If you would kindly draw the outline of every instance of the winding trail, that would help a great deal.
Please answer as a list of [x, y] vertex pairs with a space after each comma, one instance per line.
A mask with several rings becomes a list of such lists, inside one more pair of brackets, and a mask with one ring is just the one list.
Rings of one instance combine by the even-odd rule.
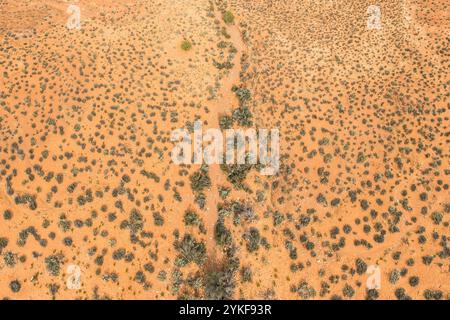
[[[234, 106], [238, 107], [238, 99], [232, 91], [232, 86], [240, 84], [241, 58], [246, 48], [241, 35], [241, 32], [236, 21], [231, 25], [226, 25], [223, 21], [221, 13], [215, 5], [215, 18], [221, 22], [221, 26], [225, 26], [227, 32], [231, 37], [227, 40], [231, 42], [237, 51], [232, 61], [233, 65], [232, 69], [228, 70], [228, 74], [222, 79], [220, 88], [217, 95], [217, 99], [210, 102], [211, 108], [210, 116], [208, 119], [208, 127], [220, 129], [219, 120], [219, 116], [227, 113], [230, 114]], [[218, 164], [209, 165], [209, 174], [211, 181], [211, 188], [206, 196], [206, 214], [204, 223], [207, 230], [207, 252], [214, 255], [220, 253], [217, 252], [214, 237], [214, 229], [217, 219], [217, 206], [221, 199], [219, 195], [219, 187], [225, 183], [226, 178]]]

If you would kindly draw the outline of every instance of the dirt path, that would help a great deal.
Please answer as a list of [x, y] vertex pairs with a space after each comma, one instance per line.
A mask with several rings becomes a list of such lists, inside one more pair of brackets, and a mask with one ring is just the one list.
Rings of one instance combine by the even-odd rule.
[[[230, 36], [229, 40], [237, 50], [233, 60], [233, 67], [229, 70], [227, 75], [222, 79], [220, 89], [216, 98], [211, 104], [211, 111], [208, 120], [208, 128], [220, 128], [219, 123], [219, 116], [226, 113], [230, 113], [234, 108], [238, 106], [238, 100], [232, 90], [233, 85], [238, 85], [240, 81], [241, 63], [241, 58], [245, 49], [245, 45], [242, 39], [241, 33], [237, 21], [232, 25], [226, 25], [223, 21], [221, 12], [215, 7], [215, 17], [220, 21], [222, 26], [226, 26], [227, 32]], [[218, 164], [214, 164], [209, 167], [209, 173], [211, 180], [211, 188], [209, 194], [206, 195], [207, 198], [205, 224], [208, 232], [207, 241], [207, 251], [212, 254], [218, 254], [215, 249], [214, 230], [217, 219], [217, 205], [221, 200], [219, 194], [219, 187], [225, 183], [226, 179]]]

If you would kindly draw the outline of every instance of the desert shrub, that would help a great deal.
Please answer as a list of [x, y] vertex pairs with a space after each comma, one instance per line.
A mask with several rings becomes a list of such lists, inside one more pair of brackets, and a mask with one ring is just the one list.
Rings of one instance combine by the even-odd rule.
[[234, 291], [235, 285], [231, 275], [225, 271], [210, 271], [205, 278], [205, 298], [209, 300], [227, 300], [231, 299]]
[[255, 217], [255, 213], [253, 207], [248, 203], [241, 201], [233, 201], [231, 204], [231, 208], [233, 213], [235, 217], [243, 218], [244, 220], [249, 221], [253, 220]]
[[206, 258], [206, 248], [204, 242], [199, 242], [195, 240], [192, 235], [186, 234], [181, 241], [176, 240], [174, 245], [179, 254], [176, 260], [176, 266], [184, 266], [192, 262], [193, 262], [199, 265], [203, 264]]
[[147, 170], [141, 170], [141, 172], [140, 173], [146, 177], [150, 179], [152, 179], [156, 182], [158, 183], [160, 182], [160, 178], [155, 173], [146, 171]]
[[21, 287], [21, 285], [19, 281], [17, 280], [15, 280], [10, 282], [10, 288], [12, 292], [16, 293], [20, 291]]
[[432, 263], [433, 257], [434, 256], [423, 256], [422, 259], [422, 263], [425, 265], [430, 265]]
[[366, 291], [366, 300], [374, 300], [378, 299], [379, 295], [379, 292], [375, 289], [370, 289]]
[[419, 277], [415, 276], [413, 276], [409, 278], [409, 282], [410, 286], [414, 287], [418, 285], [419, 283]]
[[241, 278], [241, 282], [251, 282], [252, 280], [252, 272], [250, 267], [242, 267], [240, 273]]
[[158, 212], [154, 212], [153, 215], [154, 220], [154, 224], [157, 226], [162, 226], [164, 223], [164, 219], [162, 215]]
[[4, 237], [0, 237], [0, 253], [4, 247], [5, 249], [6, 247], [7, 246], [9, 242], [8, 238]]
[[240, 126], [249, 127], [252, 125], [252, 118], [253, 116], [250, 111], [247, 107], [239, 107], [233, 111], [233, 120], [237, 122]]
[[198, 215], [193, 211], [191, 210], [187, 210], [185, 213], [184, 218], [184, 222], [186, 226], [196, 226], [200, 224], [200, 219]]
[[6, 266], [10, 267], [14, 267], [16, 265], [17, 261], [17, 255], [11, 252], [6, 252], [4, 255], [4, 261]]
[[145, 274], [141, 271], [137, 271], [135, 275], [134, 280], [138, 283], [143, 284], [144, 282], [145, 284], [146, 278]]
[[183, 284], [182, 272], [178, 269], [174, 269], [172, 273], [172, 283], [171, 292], [174, 294], [178, 293], [182, 284]]
[[399, 261], [397, 260], [399, 260], [401, 256], [401, 252], [399, 251], [397, 251], [393, 253], [392, 256], [393, 260]]
[[358, 258], [355, 262], [356, 266], [356, 270], [359, 275], [360, 275], [364, 274], [367, 270], [367, 265], [362, 259]]
[[397, 288], [394, 293], [397, 299], [400, 300], [411, 300], [411, 298], [406, 294], [406, 290], [403, 288]]
[[277, 211], [276, 210], [273, 214], [273, 225], [276, 226], [280, 225], [284, 220], [285, 219], [284, 215]]
[[28, 204], [29, 209], [32, 210], [36, 210], [37, 208], [37, 204], [36, 197], [35, 195], [25, 194], [24, 195], [18, 196], [15, 197], [15, 202], [17, 205], [20, 204]]
[[227, 24], [234, 24], [234, 16], [232, 12], [230, 11], [226, 11], [223, 15], [223, 21]]
[[263, 202], [265, 200], [265, 196], [264, 191], [260, 190], [259, 190], [257, 191], [256, 192], [256, 201], [259, 202]]
[[343, 226], [343, 230], [345, 234], [349, 234], [350, 233], [352, 229], [350, 225], [346, 224]]
[[240, 88], [236, 86], [235, 85], [232, 89], [232, 90], [236, 95], [239, 101], [241, 106], [245, 104], [245, 102], [249, 101], [251, 98], [251, 93], [249, 89], [245, 88]]
[[389, 281], [391, 284], [395, 284], [400, 278], [400, 272], [396, 269], [394, 269], [389, 275]]
[[206, 195], [202, 192], [198, 193], [195, 196], [194, 202], [198, 205], [200, 209], [204, 209], [204, 208], [206, 204]]
[[58, 276], [60, 273], [60, 266], [61, 260], [59, 256], [55, 255], [51, 255], [51, 256], [46, 257], [45, 260], [47, 271], [53, 276]]
[[232, 127], [233, 123], [233, 119], [232, 117], [227, 115], [224, 115], [219, 118], [219, 124], [221, 129], [223, 130], [230, 129]]
[[243, 235], [244, 240], [246, 240], [247, 244], [246, 243], [247, 250], [250, 252], [258, 251], [261, 238], [259, 231], [259, 230], [254, 227], [252, 227]]
[[246, 180], [247, 175], [251, 170], [253, 166], [252, 164], [246, 164], [221, 164], [220, 166], [222, 170], [226, 175], [229, 182], [231, 182], [236, 189], [249, 190], [248, 186], [244, 183], [245, 178]]
[[237, 268], [236, 264], [233, 257], [226, 257], [225, 260], [218, 262], [210, 260], [206, 265], [205, 271], [203, 275], [204, 291], [204, 295], [206, 299], [211, 300], [229, 300], [233, 298], [233, 296], [236, 284], [235, 283], [235, 276]]
[[341, 200], [338, 198], [336, 198], [331, 201], [331, 206], [332, 206], [334, 207], [339, 205]]
[[313, 298], [316, 296], [316, 290], [305, 281], [301, 281], [296, 287], [295, 285], [291, 287], [291, 292], [296, 293], [298, 293], [301, 298], [301, 299], [305, 300]]
[[192, 43], [190, 41], [186, 40], [184, 40], [181, 44], [181, 49], [184, 51], [189, 51], [192, 47]]
[[120, 248], [116, 250], [115, 250], [112, 255], [113, 259], [116, 260], [120, 260], [124, 258], [126, 254], [126, 250], [124, 248]]
[[9, 210], [5, 210], [3, 214], [3, 218], [6, 220], [11, 220], [12, 216], [12, 212]]
[[191, 187], [193, 191], [199, 192], [203, 191], [205, 188], [209, 188], [211, 185], [211, 181], [208, 172], [208, 167], [204, 164], [200, 169], [200, 170], [196, 172], [190, 177]]
[[152, 273], [155, 271], [155, 270], [154, 266], [150, 263], [146, 263], [144, 266], [144, 268], [147, 272]]
[[409, 258], [406, 262], [407, 265], [409, 266], [413, 266], [414, 264], [415, 263], [413, 258]]
[[438, 290], [434, 290], [426, 289], [424, 292], [424, 296], [426, 300], [440, 300], [443, 298], [443, 294], [442, 291]]
[[431, 217], [435, 225], [436, 224], [440, 224], [443, 218], [443, 217], [442, 213], [438, 212], [433, 212]]
[[141, 213], [136, 209], [132, 209], [130, 213], [130, 216], [128, 221], [127, 222], [127, 228], [130, 229], [130, 233], [133, 235], [137, 234], [137, 233], [143, 229], [144, 223], [144, 219]]
[[292, 260], [296, 260], [298, 256], [297, 251], [297, 250], [293, 245], [289, 245], [289, 247], [287, 248], [289, 251], [289, 256]]
[[239, 223], [243, 219], [246, 221], [252, 221], [256, 216], [253, 207], [247, 203], [242, 201], [236, 200], [237, 201], [226, 202], [218, 204], [218, 208], [219, 218], [223, 218], [232, 214], [233, 214], [233, 220], [235, 225]]
[[232, 237], [231, 233], [226, 227], [223, 221], [219, 219], [216, 224], [214, 230], [214, 238], [217, 244], [221, 246], [226, 245], [230, 245], [232, 242]]
[[220, 41], [217, 46], [219, 47], [217, 48], [224, 49], [230, 44], [231, 44], [231, 43], [224, 41]]
[[157, 279], [161, 281], [165, 281], [167, 277], [167, 272], [163, 270], [161, 270], [158, 274]]
[[266, 237], [262, 237], [260, 242], [261, 246], [262, 246], [267, 250], [268, 250], [272, 247], [271, 246]]
[[224, 200], [227, 198], [231, 191], [231, 189], [226, 187], [221, 186], [220, 188], [219, 186], [219, 193], [220, 197]]
[[354, 296], [355, 292], [355, 291], [350, 285], [346, 284], [343, 289], [343, 295], [346, 297], [350, 298]]
[[234, 65], [231, 61], [219, 62], [214, 59], [213, 60], [213, 64], [218, 70], [227, 69], [227, 70], [232, 69]]

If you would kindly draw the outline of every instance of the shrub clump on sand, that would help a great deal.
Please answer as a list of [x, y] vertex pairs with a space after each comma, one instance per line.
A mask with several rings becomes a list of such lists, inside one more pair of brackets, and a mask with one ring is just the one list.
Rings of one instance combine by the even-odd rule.
[[184, 51], [188, 51], [191, 50], [192, 46], [192, 43], [188, 40], [184, 40], [181, 45], [181, 49]]
[[16, 293], [20, 291], [21, 287], [21, 285], [19, 281], [17, 280], [15, 280], [10, 282], [10, 288], [12, 292]]
[[291, 292], [294, 293], [298, 293], [301, 299], [305, 300], [314, 298], [316, 295], [316, 290], [305, 281], [301, 281], [296, 287], [295, 285], [291, 287]]
[[201, 222], [199, 217], [197, 213], [192, 210], [187, 210], [185, 213], [184, 218], [184, 222], [186, 226], [198, 226]]
[[226, 24], [234, 24], [234, 18], [235, 20], [233, 13], [230, 11], [226, 11], [223, 15], [223, 19]]
[[234, 292], [236, 285], [236, 273], [239, 267], [239, 260], [234, 256], [235, 248], [231, 248], [226, 251], [226, 256], [223, 261], [217, 262], [209, 260], [206, 266], [203, 276], [204, 292], [205, 299], [212, 300], [229, 300], [233, 298]]
[[186, 234], [181, 241], [176, 241], [174, 245], [179, 254], [176, 259], [176, 265], [181, 267], [186, 265], [192, 262], [196, 263], [197, 265], [201, 265], [205, 262], [206, 256], [206, 247], [204, 242], [197, 241], [192, 235]]
[[46, 256], [45, 260], [47, 271], [53, 276], [58, 276], [60, 273], [61, 266], [60, 268], [61, 261], [61, 257], [57, 255], [52, 255], [47, 257]]
[[211, 185], [211, 181], [208, 172], [208, 167], [204, 164], [200, 169], [200, 170], [196, 172], [190, 177], [191, 187], [193, 191], [200, 192], [204, 190], [205, 188], [209, 188]]
[[225, 222], [220, 219], [219, 219], [216, 224], [214, 230], [214, 237], [217, 244], [221, 246], [228, 245], [232, 244], [232, 237], [231, 233], [226, 227], [224, 223]]
[[253, 116], [251, 112], [248, 108], [243, 106], [238, 108], [233, 111], [233, 115], [232, 116], [233, 120], [241, 126], [245, 127], [249, 127], [253, 124], [252, 120]]
[[228, 181], [231, 182], [234, 187], [239, 190], [241, 189], [249, 192], [249, 188], [244, 182], [249, 172], [250, 172], [254, 165], [246, 163], [247, 164], [221, 164], [220, 167], [227, 177]]
[[233, 86], [232, 90], [236, 95], [239, 101], [240, 105], [242, 105], [244, 104], [251, 99], [251, 94], [250, 90], [246, 88], [242, 88], [237, 86]]
[[258, 251], [261, 238], [261, 237], [258, 229], [252, 227], [244, 234], [243, 239], [247, 242], [246, 246], [248, 251], [251, 252]]
[[223, 130], [227, 129], [231, 129], [233, 125], [233, 119], [232, 117], [227, 115], [224, 115], [219, 118], [219, 124], [221, 129]]

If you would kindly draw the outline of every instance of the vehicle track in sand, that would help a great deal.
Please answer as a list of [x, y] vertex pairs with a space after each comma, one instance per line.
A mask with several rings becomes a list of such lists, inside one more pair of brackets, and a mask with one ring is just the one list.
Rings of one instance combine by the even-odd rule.
[[[237, 21], [232, 24], [228, 25], [223, 22], [222, 13], [215, 5], [214, 7], [215, 19], [219, 20], [221, 26], [225, 26], [227, 32], [230, 36], [229, 40], [237, 51], [232, 61], [233, 66], [228, 72], [226, 76], [222, 79], [220, 88], [217, 94], [217, 98], [211, 101], [211, 111], [208, 120], [208, 128], [220, 129], [219, 120], [221, 115], [232, 112], [233, 106], [238, 106], [238, 100], [232, 91], [232, 87], [239, 84], [240, 80], [240, 73], [242, 68], [241, 63], [241, 58], [246, 49]], [[206, 197], [206, 207], [205, 226], [208, 232], [207, 239], [207, 250], [209, 253], [216, 254], [215, 250], [214, 229], [217, 219], [217, 206], [221, 200], [219, 196], [219, 187], [225, 183], [226, 177], [222, 171], [219, 164], [214, 164], [209, 166], [209, 174], [211, 181], [211, 187]], [[204, 127], [203, 130], [208, 129]]]

